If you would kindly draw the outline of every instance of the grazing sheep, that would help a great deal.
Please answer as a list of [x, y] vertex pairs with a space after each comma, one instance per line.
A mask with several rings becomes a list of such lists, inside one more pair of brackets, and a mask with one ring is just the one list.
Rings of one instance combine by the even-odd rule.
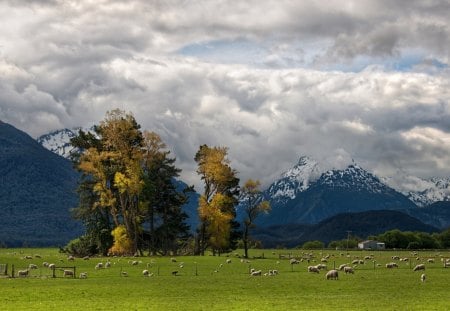
[[56, 268], [55, 264], [51, 263], [53, 264], [49, 264], [48, 267], [50, 269], [54, 270]]
[[178, 272], [179, 271], [175, 270], [173, 272], [172, 270], [172, 275], [175, 276], [177, 276]]
[[18, 277], [27, 277], [29, 273], [29, 270], [27, 269], [25, 270], [18, 270]]
[[25, 259], [33, 259], [33, 257], [29, 255], [28, 255], [23, 258]]
[[227, 259], [226, 262], [228, 264], [232, 263], [231, 262], [231, 259]]
[[354, 269], [351, 267], [346, 266], [345, 268], [344, 266], [344, 271], [347, 275], [349, 273], [354, 274]]
[[341, 264], [338, 269], [338, 270], [343, 271], [345, 267], [349, 266], [346, 264]]
[[327, 272], [325, 277], [326, 277], [327, 280], [338, 280], [338, 271], [336, 270], [331, 270]]
[[82, 279], [86, 279], [87, 277], [87, 272], [83, 272], [79, 274], [79, 278]]
[[354, 264], [358, 264], [359, 262], [359, 260], [357, 259], [354, 260], [350, 263]]
[[269, 276], [274, 276], [279, 274], [278, 270], [269, 270]]
[[298, 264], [301, 262], [297, 260], [298, 259], [292, 258], [291, 260], [290, 258], [290, 262], [291, 266], [293, 264]]
[[427, 275], [423, 274], [421, 276], [421, 282], [425, 282], [426, 278], [426, 276]]
[[326, 263], [329, 261], [325, 258], [322, 258], [321, 261], [322, 263]]
[[395, 260], [400, 260], [400, 257], [398, 256], [392, 256], [392, 259]]
[[83, 260], [89, 260], [91, 258], [89, 256], [85, 256], [84, 258], [83, 256]]
[[394, 268], [398, 268], [398, 265], [394, 262], [390, 262], [392, 263], [388, 263], [386, 264], [386, 268], [390, 269], [396, 267]]
[[75, 259], [76, 258], [72, 255], [68, 256], [67, 260], [70, 261], [74, 261]]
[[251, 276], [261, 276], [262, 275], [262, 271], [260, 270], [255, 270], [257, 271], [253, 271], [251, 274]]
[[96, 270], [104, 268], [103, 267], [103, 263], [100, 262], [96, 264], [95, 268]]
[[315, 266], [320, 270], [327, 270], [327, 265], [323, 264], [319, 264]]
[[149, 275], [149, 270], [143, 270], [142, 272], [143, 276], [148, 277]]
[[111, 266], [111, 262], [109, 261], [108, 260], [105, 264], [105, 268], [110, 268]]
[[41, 259], [43, 257], [41, 255], [37, 254], [33, 255], [36, 257], [34, 258], [38, 258]]
[[425, 265], [423, 264], [419, 264], [415, 266], [413, 270], [414, 271], [425, 270]]
[[317, 273], [321, 272], [320, 271], [317, 267], [318, 266], [308, 266], [308, 272]]
[[45, 267], [48, 267], [49, 265], [49, 263], [48, 262], [44, 262], [41, 264]]
[[70, 270], [63, 270], [63, 277], [69, 276], [74, 277], [74, 271]]
[[171, 257], [173, 258], [169, 259], [172, 261], [170, 262], [177, 262], [176, 258]]
[[431, 259], [431, 258], [426, 261], [429, 263], [434, 263], [434, 259]]
[[28, 269], [38, 269], [38, 266], [34, 264], [29, 264]]
[[132, 261], [131, 264], [134, 265], [138, 265], [139, 263], [139, 262], [135, 260], [136, 261]]
[[126, 271], [122, 271], [121, 274], [121, 276], [126, 277], [128, 277], [128, 273]]

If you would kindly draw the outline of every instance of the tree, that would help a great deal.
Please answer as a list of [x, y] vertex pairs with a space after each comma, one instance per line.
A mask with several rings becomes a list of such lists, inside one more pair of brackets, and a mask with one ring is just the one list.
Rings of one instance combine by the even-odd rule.
[[[180, 207], [188, 201], [185, 192], [177, 190], [173, 182], [180, 171], [174, 164], [176, 159], [168, 157], [170, 153], [161, 139], [156, 133], [142, 131], [132, 115], [119, 110], [114, 110], [107, 113], [106, 118], [99, 125], [94, 127], [94, 133], [86, 133], [82, 131], [72, 140], [72, 144], [80, 151], [72, 157], [76, 167], [83, 173], [80, 185], [80, 206], [74, 211], [74, 215], [85, 223], [88, 232], [87, 237], [99, 244], [103, 254], [110, 250], [115, 253], [132, 254], [142, 251], [145, 236], [151, 253], [161, 249], [164, 254], [171, 250], [176, 251], [178, 239], [187, 237], [189, 228], [184, 222], [187, 216]], [[144, 232], [149, 227], [150, 233]]]
[[241, 190], [241, 194], [244, 199], [244, 204], [245, 218], [243, 221], [243, 228], [244, 226], [243, 234], [244, 256], [248, 259], [248, 254], [249, 232], [250, 228], [255, 227], [254, 220], [262, 213], [268, 213], [271, 209], [269, 201], [261, 201], [261, 195], [260, 184], [259, 180], [248, 179]]
[[206, 145], [201, 145], [195, 156], [195, 160], [198, 165], [197, 171], [204, 183], [204, 191], [199, 200], [199, 209], [200, 226], [198, 233], [195, 253], [203, 255], [208, 246], [212, 247], [214, 253], [223, 251], [229, 248], [232, 243], [232, 238], [237, 236], [231, 231], [236, 227], [234, 219], [236, 215], [234, 208], [238, 201], [239, 187], [238, 189], [239, 180], [236, 176], [236, 171], [231, 168], [227, 157], [228, 149], [224, 147], [209, 147]]

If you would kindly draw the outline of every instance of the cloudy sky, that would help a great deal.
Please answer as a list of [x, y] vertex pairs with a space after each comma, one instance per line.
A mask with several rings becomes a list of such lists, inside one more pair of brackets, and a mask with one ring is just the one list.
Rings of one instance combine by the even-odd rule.
[[397, 0], [313, 1], [254, 0], [250, 1], [144, 1], [82, 0], [0, 1], [0, 120], [11, 124], [35, 137], [60, 128], [92, 125], [103, 119], [107, 110], [118, 108], [133, 113], [142, 128], [158, 132], [170, 147], [183, 171], [183, 178], [190, 183], [200, 184], [195, 172], [194, 155], [200, 144], [227, 146], [232, 166], [239, 171], [240, 179], [259, 178], [266, 186], [284, 170], [293, 166], [301, 155], [308, 155], [332, 167], [340, 167], [353, 161], [380, 176], [394, 177], [392, 181], [410, 187], [417, 186], [404, 175], [424, 177], [450, 175], [450, 2], [446, 0]]

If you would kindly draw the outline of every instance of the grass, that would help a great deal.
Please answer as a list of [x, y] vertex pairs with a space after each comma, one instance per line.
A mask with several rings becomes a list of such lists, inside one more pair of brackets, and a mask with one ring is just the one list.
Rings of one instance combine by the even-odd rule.
[[[307, 261], [291, 266], [288, 259], [279, 259], [279, 254], [290, 252], [277, 250], [252, 250], [252, 254], [259, 255], [264, 251], [265, 259], [251, 259], [249, 263], [243, 263], [233, 255], [229, 257], [177, 257], [177, 262], [171, 262], [170, 258], [160, 257], [125, 258], [110, 258], [112, 268], [95, 270], [95, 265], [99, 262], [105, 263], [107, 258], [78, 259], [68, 263], [66, 255], [58, 253], [57, 249], [0, 249], [0, 262], [15, 266], [15, 270], [24, 269], [31, 263], [38, 265], [39, 269], [31, 271], [28, 278], [0, 278], [0, 310], [284, 310], [294, 309], [305, 310], [450, 310], [450, 269], [444, 269], [439, 256], [450, 257], [450, 252], [439, 252], [427, 251], [419, 252], [420, 258], [435, 258], [436, 263], [426, 265], [427, 282], [420, 282], [421, 272], [413, 272], [411, 268], [417, 262], [408, 251], [395, 251], [373, 252], [378, 268], [371, 260], [357, 267], [354, 275], [340, 273], [338, 281], [325, 281], [324, 272], [313, 274], [307, 272]], [[325, 254], [331, 255], [327, 264], [329, 268], [351, 261], [356, 256], [363, 257], [370, 252], [350, 252], [348, 258], [335, 251], [324, 250], [322, 254], [314, 250], [316, 265]], [[54, 263], [58, 266], [76, 266], [77, 275], [81, 272], [88, 272], [88, 279], [63, 278], [61, 271], [57, 270], [57, 278], [52, 278], [52, 271], [42, 266], [43, 261]], [[270, 269], [277, 269], [280, 275], [269, 277], [251, 277], [248, 272], [250, 268], [261, 269], [264, 273]], [[387, 270], [384, 264], [392, 261], [392, 255], [411, 258], [412, 262], [399, 262], [399, 269]], [[154, 276], [142, 277], [142, 269], [148, 269]], [[133, 260], [141, 261], [137, 266], [130, 265]], [[302, 255], [300, 250], [292, 250], [295, 255]], [[128, 277], [121, 276], [121, 271], [127, 271]], [[21, 259], [28, 254], [34, 259]], [[178, 276], [171, 275], [174, 270], [178, 271]], [[231, 258], [231, 264], [226, 263], [226, 258]], [[180, 261], [184, 263], [183, 268], [179, 267]], [[35, 258], [37, 253], [43, 258]]]

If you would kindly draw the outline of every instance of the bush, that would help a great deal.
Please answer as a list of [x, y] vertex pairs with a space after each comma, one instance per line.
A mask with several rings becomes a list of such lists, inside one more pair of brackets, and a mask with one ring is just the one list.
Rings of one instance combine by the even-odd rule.
[[80, 257], [89, 256], [93, 255], [97, 253], [97, 245], [94, 243], [92, 243], [91, 239], [86, 236], [82, 236], [80, 237], [70, 241], [65, 248], [65, 251], [72, 255]]
[[305, 242], [302, 246], [303, 249], [323, 249], [325, 246], [323, 242], [317, 240], [315, 241], [311, 241]]

